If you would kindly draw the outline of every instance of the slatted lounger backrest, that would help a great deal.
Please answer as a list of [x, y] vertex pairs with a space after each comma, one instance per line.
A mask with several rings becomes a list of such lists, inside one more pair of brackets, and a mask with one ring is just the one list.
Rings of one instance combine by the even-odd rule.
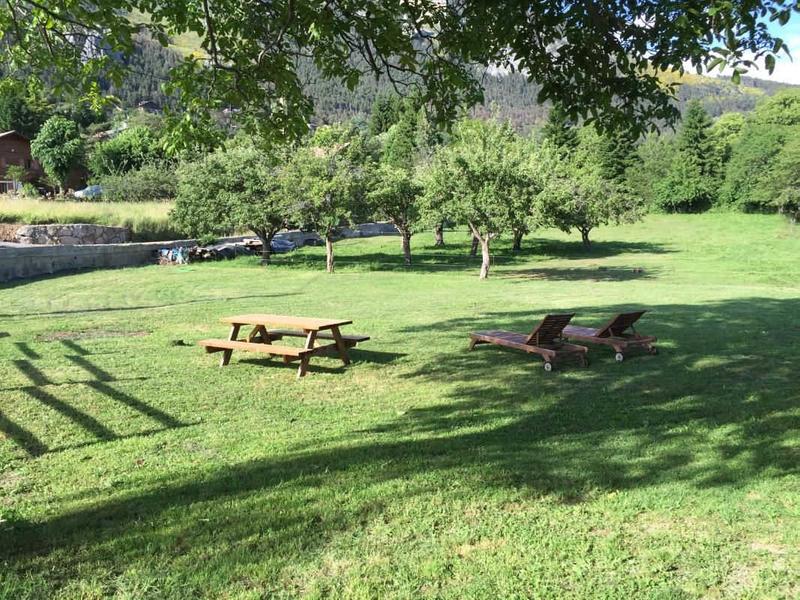
[[609, 322], [598, 330], [597, 337], [607, 337], [620, 336], [644, 315], [648, 311], [644, 310], [640, 311], [616, 314]]
[[574, 313], [570, 314], [564, 314], [546, 315], [527, 338], [526, 344], [537, 345], [551, 345], [561, 338], [564, 327], [568, 324], [574, 315]]

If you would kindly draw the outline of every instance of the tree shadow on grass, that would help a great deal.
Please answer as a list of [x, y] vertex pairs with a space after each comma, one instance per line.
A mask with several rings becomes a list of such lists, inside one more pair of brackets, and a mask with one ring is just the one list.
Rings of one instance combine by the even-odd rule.
[[[405, 265], [399, 246], [396, 253], [389, 251], [361, 252], [357, 255], [351, 255], [343, 252], [335, 253], [335, 267], [365, 271], [394, 271], [415, 272], [472, 271], [480, 268], [481, 256], [469, 256], [469, 242], [455, 242], [443, 248], [424, 246], [412, 248], [412, 266]], [[647, 242], [596, 242], [588, 250], [579, 243], [532, 239], [520, 252], [513, 252], [509, 243], [499, 240], [492, 245], [492, 262], [494, 266], [508, 267], [528, 263], [532, 260], [557, 259], [600, 259], [623, 254], [660, 254], [672, 251], [660, 244]], [[308, 270], [325, 269], [325, 255], [318, 252], [302, 252], [295, 254], [280, 255], [273, 258], [273, 265]]]
[[645, 270], [637, 267], [622, 268], [591, 267], [587, 268], [540, 268], [516, 270], [500, 273], [499, 278], [523, 281], [537, 280], [550, 281], [596, 281], [613, 282], [650, 279], [656, 278], [661, 270], [649, 268]]
[[[95, 440], [59, 446], [50, 446], [21, 423], [0, 411], [0, 431], [31, 457], [116, 440], [149, 435], [171, 429], [186, 427], [197, 423], [186, 423], [128, 393], [114, 387], [112, 383], [122, 381], [132, 381], [146, 379], [142, 377], [117, 378], [88, 359], [86, 350], [77, 343], [67, 346], [73, 351], [82, 351], [80, 355], [66, 355], [67, 359], [90, 375], [89, 381], [69, 382], [60, 385], [55, 383], [30, 360], [13, 360], [14, 365], [29, 380], [29, 385], [4, 389], [22, 392], [27, 400], [56, 412], [63, 418], [91, 435]], [[117, 433], [102, 422], [101, 418], [75, 406], [68, 398], [60, 397], [52, 390], [75, 384], [83, 384], [97, 392], [99, 396], [116, 402], [157, 422], [157, 427], [131, 433]]]
[[521, 257], [543, 257], [557, 259], [581, 259], [606, 258], [623, 254], [663, 254], [675, 252], [663, 244], [653, 242], [609, 241], [595, 241], [588, 248], [578, 241], [558, 240], [538, 238], [533, 237], [526, 241], [522, 249], [517, 255]]
[[[402, 353], [358, 349], [352, 348], [347, 351], [353, 365], [363, 362], [382, 365], [388, 364], [407, 355]], [[325, 356], [313, 357], [309, 364], [308, 373], [342, 373], [347, 368], [341, 362], [333, 347]], [[262, 366], [266, 368], [277, 367], [292, 370], [297, 370], [299, 364], [296, 360], [285, 364], [280, 357], [266, 358], [242, 357], [237, 362], [248, 364]]]
[[30, 359], [36, 359], [41, 358], [39, 354], [33, 350], [27, 342], [14, 342], [14, 346], [25, 356]]
[[[432, 494], [431, 473], [480, 495], [487, 487], [567, 503], [585, 502], [605, 492], [680, 483], [697, 487], [742, 486], [755, 479], [779, 478], [799, 471], [797, 456], [790, 443], [800, 428], [795, 366], [800, 358], [800, 330], [789, 327], [800, 310], [800, 300], [750, 299], [702, 305], [659, 305], [643, 319], [641, 330], [658, 336], [664, 352], [657, 356], [642, 355], [617, 365], [607, 348], [592, 349], [593, 366], [545, 373], [534, 358], [489, 347], [465, 351], [469, 330], [494, 327], [528, 332], [536, 317], [521, 311], [497, 311], [472, 319], [455, 319], [407, 329], [406, 333], [435, 337], [439, 351], [406, 375], [413, 383], [441, 388], [440, 401], [392, 417], [340, 439], [317, 438], [297, 445], [291, 453], [220, 466], [177, 481], [166, 477], [147, 490], [135, 490], [34, 524], [16, 520], [3, 534], [11, 542], [0, 552], [15, 558], [81, 549], [83, 559], [96, 562], [141, 560], [155, 548], [172, 557], [169, 539], [178, 534], [203, 551], [208, 569], [227, 559], [226, 548], [248, 541], [248, 554], [268, 552], [291, 560], [326, 542], [335, 532], [359, 529], [387, 508], [412, 496]], [[568, 307], [598, 320], [629, 306]]]

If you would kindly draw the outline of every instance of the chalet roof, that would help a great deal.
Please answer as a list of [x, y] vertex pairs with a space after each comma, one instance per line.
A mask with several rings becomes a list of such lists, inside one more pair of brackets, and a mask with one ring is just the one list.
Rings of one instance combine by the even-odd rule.
[[0, 140], [9, 137], [15, 137], [20, 138], [27, 141], [31, 141], [27, 137], [20, 133], [14, 130], [4, 132], [0, 133]]

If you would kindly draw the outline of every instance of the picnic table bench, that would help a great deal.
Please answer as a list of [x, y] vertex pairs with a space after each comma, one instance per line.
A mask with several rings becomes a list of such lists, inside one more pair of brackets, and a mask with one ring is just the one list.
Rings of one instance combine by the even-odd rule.
[[[371, 338], [364, 335], [343, 335], [340, 331], [340, 327], [351, 324], [351, 320], [300, 317], [270, 314], [249, 314], [224, 317], [220, 321], [231, 325], [228, 339], [201, 339], [198, 344], [204, 347], [207, 353], [223, 352], [219, 366], [227, 366], [234, 350], [248, 351], [283, 357], [285, 364], [296, 360], [300, 362], [297, 374], [298, 378], [305, 376], [312, 356], [335, 352], [346, 366], [350, 361], [347, 349]], [[291, 346], [273, 343], [286, 337], [299, 337], [306, 339], [303, 347]], [[240, 328], [250, 326], [251, 330], [244, 341], [239, 339]], [[333, 340], [330, 344], [317, 345], [317, 340]]]

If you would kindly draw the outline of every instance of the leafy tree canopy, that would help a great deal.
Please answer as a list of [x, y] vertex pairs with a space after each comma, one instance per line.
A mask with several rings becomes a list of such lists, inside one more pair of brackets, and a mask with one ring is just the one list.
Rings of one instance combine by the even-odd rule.
[[794, 221], [800, 220], [800, 128], [795, 128], [794, 135], [790, 136], [773, 161], [764, 177], [759, 178], [754, 186], [753, 197], [765, 205], [769, 205], [773, 208], [789, 216]]
[[576, 230], [580, 233], [585, 246], [590, 247], [590, 232], [597, 227], [610, 223], [631, 222], [640, 217], [640, 203], [629, 191], [625, 185], [608, 170], [608, 147], [602, 137], [590, 126], [583, 128], [579, 137], [579, 143], [574, 152], [556, 165], [546, 187], [541, 194], [540, 210], [543, 224], [556, 227], [566, 232]]
[[732, 146], [730, 162], [727, 167], [725, 179], [720, 191], [720, 199], [724, 204], [744, 210], [762, 210], [771, 206], [771, 201], [757, 191], [765, 189], [758, 183], [770, 173], [770, 166], [773, 160], [780, 152], [787, 140], [793, 136], [800, 135], [800, 127], [791, 128], [779, 125], [748, 122], [743, 129], [738, 141]]
[[794, 125], [800, 125], [800, 90], [793, 90], [784, 90], [765, 100], [754, 110], [752, 118], [754, 122], [762, 124], [785, 125], [789, 126]]
[[33, 84], [26, 86], [22, 81], [10, 78], [0, 79], [0, 131], [15, 130], [29, 138], [35, 137], [44, 122], [50, 114], [50, 108], [41, 90], [41, 86]]
[[368, 212], [365, 196], [367, 184], [377, 153], [373, 141], [354, 128], [343, 125], [321, 127], [301, 146], [296, 149], [290, 157], [284, 171], [284, 190], [292, 204], [292, 214], [294, 222], [317, 230], [326, 240], [328, 272], [334, 272], [333, 247], [334, 235], [339, 227], [353, 222]]
[[714, 155], [714, 167], [717, 175], [723, 175], [725, 166], [730, 159], [733, 145], [737, 142], [740, 136], [746, 121], [744, 114], [733, 112], [723, 114], [715, 120], [709, 131], [709, 135]]
[[191, 234], [200, 236], [229, 234], [238, 229], [251, 229], [261, 239], [263, 246], [263, 257], [268, 263], [270, 254], [270, 242], [276, 232], [286, 225], [289, 210], [284, 191], [281, 186], [274, 159], [250, 139], [232, 139], [226, 146], [196, 161], [182, 163], [178, 171], [178, 191], [173, 217], [178, 225]]
[[63, 190], [72, 169], [78, 166], [84, 155], [84, 142], [80, 134], [78, 126], [75, 122], [58, 115], [47, 120], [31, 144], [32, 155], [40, 162], [46, 174], [55, 180]]
[[[381, 75], [398, 87], [415, 88], [442, 120], [452, 119], [464, 104], [471, 105], [483, 99], [475, 64], [522, 71], [540, 85], [538, 101], [557, 101], [572, 118], [602, 119], [603, 126], [622, 124], [639, 129], [658, 120], [674, 121], [678, 112], [671, 100], [676, 84], [663, 84], [658, 74], [663, 71], [683, 71], [685, 63], [699, 70], [730, 66], [736, 81], [758, 58], [774, 69], [776, 53], [789, 50], [766, 26], [770, 19], [785, 24], [799, 8], [793, 0], [710, 0], [705, 2], [652, 0], [616, 0], [612, 2], [489, 2], [421, 0], [413, 2], [375, 2], [371, 0], [278, 0], [274, 2], [242, 2], [238, 0], [203, 0], [196, 2], [137, 0], [69, 0], [9, 0], [0, 12], [7, 67], [41, 76], [47, 72], [60, 88], [78, 91], [97, 104], [102, 96], [99, 80], [120, 81], [129, 61], [117, 59], [134, 53], [136, 36], [144, 35], [166, 46], [171, 36], [192, 32], [201, 36], [202, 56], [192, 55], [170, 70], [170, 89], [185, 108], [198, 111], [236, 107], [271, 134], [287, 137], [303, 135], [314, 104], [304, 90], [297, 66], [300, 59], [312, 60], [325, 78], [342, 81], [353, 89], [366, 74]], [[148, 18], [134, 23], [131, 12], [146, 14]]]

